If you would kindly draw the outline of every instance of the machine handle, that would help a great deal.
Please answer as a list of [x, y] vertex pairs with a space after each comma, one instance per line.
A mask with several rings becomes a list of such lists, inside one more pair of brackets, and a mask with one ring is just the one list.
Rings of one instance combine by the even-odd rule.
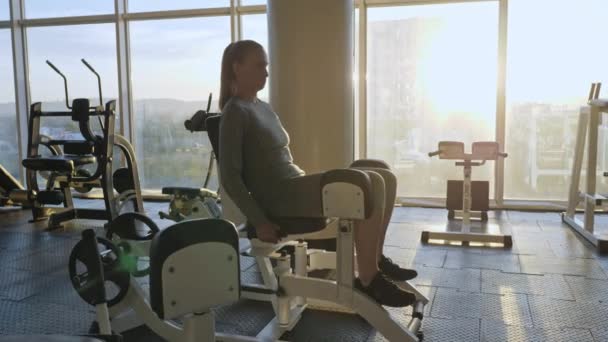
[[429, 151], [428, 156], [431, 157], [435, 156], [440, 154], [441, 152], [440, 150], [436, 150], [438, 151], [430, 152]]
[[498, 156], [504, 158], [508, 157], [508, 153], [500, 152], [499, 151]]

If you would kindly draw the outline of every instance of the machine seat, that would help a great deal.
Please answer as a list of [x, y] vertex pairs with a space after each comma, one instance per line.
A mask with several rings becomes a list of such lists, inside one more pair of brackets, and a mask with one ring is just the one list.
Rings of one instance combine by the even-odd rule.
[[40, 171], [70, 172], [73, 172], [76, 167], [94, 163], [96, 162], [96, 157], [91, 155], [71, 155], [63, 155], [43, 157], [37, 157], [27, 158], [23, 160], [22, 165], [26, 168], [31, 170]]
[[[322, 230], [329, 225], [332, 219], [324, 218], [317, 218], [303, 217], [301, 218], [271, 218], [271, 221], [278, 225], [280, 227], [289, 227], [289, 231], [290, 235], [301, 235], [310, 234]], [[255, 228], [250, 222], [247, 222], [244, 227], [248, 239], [257, 239], [257, 236]], [[283, 238], [287, 236], [287, 230], [282, 229], [282, 235], [279, 237]]]
[[208, 189], [202, 188], [178, 187], [162, 187], [162, 194], [168, 195], [179, 196], [186, 196], [192, 198], [199, 197], [197, 196], [204, 197], [217, 197], [217, 193]]

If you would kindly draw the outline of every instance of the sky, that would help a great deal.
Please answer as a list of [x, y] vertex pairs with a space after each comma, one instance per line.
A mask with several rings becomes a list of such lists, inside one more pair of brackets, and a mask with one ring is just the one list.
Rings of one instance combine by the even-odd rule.
[[[533, 101], [559, 103], [575, 102], [585, 97], [590, 82], [606, 80], [608, 46], [600, 43], [604, 27], [601, 16], [608, 11], [608, 0], [509, 0], [508, 81], [507, 95], [510, 102]], [[136, 98], [173, 98], [191, 101], [203, 99], [210, 91], [217, 93], [221, 52], [230, 39], [229, 17], [202, 18], [132, 22], [131, 29], [132, 70], [133, 93]], [[415, 17], [438, 18], [444, 21], [446, 29], [431, 42], [423, 63], [432, 91], [443, 94], [441, 106], [458, 106], [459, 93], [469, 91], [484, 95], [480, 102], [495, 101], [484, 94], [494, 94], [496, 73], [485, 71], [496, 69], [497, 30], [498, 20], [497, 2], [403, 6], [395, 8], [370, 8], [369, 16], [370, 25], [377, 21], [402, 20]], [[51, 101], [64, 98], [60, 79], [44, 62], [51, 59], [69, 77], [71, 95], [91, 97], [97, 93], [94, 76], [80, 63], [80, 58], [85, 57], [102, 74], [104, 91], [109, 98], [117, 95], [115, 35], [113, 23], [59, 27], [38, 27], [28, 29], [30, 80], [33, 100]], [[114, 1], [108, 0], [85, 1], [79, 0], [26, 0], [26, 11], [28, 18], [112, 13]], [[131, 11], [165, 10], [198, 7], [203, 3], [208, 7], [228, 6], [229, 0], [129, 0]], [[14, 98], [12, 86], [12, 60], [9, 30], [0, 31], [0, 102], [12, 102]], [[266, 23], [264, 14], [244, 18], [244, 38], [266, 40]], [[8, 19], [8, 0], [0, 0], [0, 20]], [[265, 1], [251, 0], [243, 4], [257, 4]], [[465, 73], [466, 70], [484, 70], [477, 73]], [[462, 48], [468, 49], [469, 54], [461, 53]]]

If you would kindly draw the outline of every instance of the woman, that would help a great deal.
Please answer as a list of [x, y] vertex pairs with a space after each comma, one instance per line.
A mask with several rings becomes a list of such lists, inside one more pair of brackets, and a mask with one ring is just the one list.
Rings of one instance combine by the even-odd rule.
[[[223, 114], [220, 126], [220, 176], [223, 188], [255, 228], [258, 239], [267, 242], [276, 243], [281, 235], [309, 232], [321, 229], [325, 223], [324, 218], [314, 219], [304, 219], [312, 215], [323, 215], [320, 200], [320, 174], [307, 175], [294, 163], [289, 147], [289, 137], [270, 105], [257, 99], [257, 93], [264, 88], [268, 74], [267, 69], [267, 56], [262, 46], [255, 41], [245, 40], [230, 44], [225, 50], [222, 59], [220, 105]], [[396, 177], [387, 169], [365, 169], [371, 179], [375, 203], [374, 211], [369, 219], [357, 221], [355, 228], [355, 243], [357, 251], [358, 277], [355, 281], [355, 287], [383, 305], [398, 307], [407, 306], [415, 301], [414, 295], [398, 287], [390, 280], [401, 281], [412, 279], [417, 275], [415, 271], [401, 268], [381, 253], [385, 236], [392, 212], [396, 189]], [[287, 217], [295, 219], [277, 219]]]

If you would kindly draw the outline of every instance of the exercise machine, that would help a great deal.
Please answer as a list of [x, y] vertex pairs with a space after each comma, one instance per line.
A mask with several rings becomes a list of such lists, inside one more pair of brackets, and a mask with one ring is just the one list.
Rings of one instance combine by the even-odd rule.
[[[38, 102], [31, 105], [28, 130], [28, 148], [27, 157], [22, 163], [26, 170], [27, 190], [12, 191], [11, 197], [15, 202], [29, 203], [32, 208], [33, 221], [48, 219], [48, 229], [60, 228], [62, 222], [80, 218], [111, 221], [130, 203], [130, 210], [143, 212], [143, 203], [133, 148], [125, 138], [114, 133], [116, 101], [108, 101], [104, 108], [101, 86], [101, 79], [91, 65], [82, 58], [82, 63], [97, 76], [100, 102], [99, 106], [91, 106], [88, 99], [74, 99], [70, 106], [68, 91], [67, 79], [58, 68], [48, 61], [48, 65], [63, 78], [67, 111], [48, 112], [42, 110], [42, 105]], [[73, 121], [78, 123], [79, 130], [84, 140], [62, 140], [45, 137], [40, 132], [41, 118], [69, 117]], [[103, 193], [105, 209], [75, 208], [72, 196], [72, 189], [85, 193], [94, 188], [101, 188]], [[113, 171], [114, 147], [119, 147], [128, 166]], [[46, 173], [48, 177], [45, 189], [39, 189], [38, 178], [39, 173]], [[101, 135], [93, 131], [90, 121], [91, 117], [98, 117]], [[50, 156], [41, 155], [39, 147], [44, 146], [52, 152]], [[95, 165], [93, 172], [89, 172], [86, 167]], [[61, 207], [47, 205], [64, 205]]]
[[[604, 209], [607, 202], [608, 197], [597, 193], [597, 187], [598, 132], [602, 123], [603, 114], [608, 113], [608, 100], [599, 98], [601, 83], [592, 83], [588, 99], [588, 105], [580, 108], [576, 141], [569, 193], [567, 210], [562, 215], [562, 221], [596, 247], [600, 254], [608, 253], [608, 235], [596, 234], [595, 229], [595, 213], [598, 208]], [[585, 150], [585, 143], [587, 144], [586, 178], [584, 192], [579, 190], [580, 180], [583, 166]], [[584, 209], [583, 220], [576, 218], [576, 208], [582, 202]], [[603, 176], [608, 176], [608, 172], [604, 172]]]
[[461, 231], [447, 231], [443, 232], [433, 231], [423, 231], [421, 237], [422, 243], [427, 243], [431, 240], [457, 241], [466, 246], [471, 242], [486, 243], [501, 243], [506, 248], [512, 247], [512, 239], [510, 235], [471, 232], [472, 218], [487, 221], [487, 211], [489, 207], [489, 182], [473, 182], [471, 178], [472, 172], [472, 167], [484, 165], [489, 160], [494, 160], [507, 157], [507, 153], [500, 152], [500, 148], [498, 142], [473, 142], [471, 153], [465, 153], [464, 142], [442, 141], [438, 145], [438, 150], [429, 153], [429, 157], [437, 156], [441, 159], [456, 160], [455, 165], [463, 167], [464, 176], [463, 181], [448, 181], [447, 199], [448, 219], [462, 219]]
[[102, 267], [93, 268], [89, 266], [90, 250], [77, 244], [70, 255], [69, 270], [73, 285], [82, 299], [91, 304], [95, 304], [90, 288], [99, 284], [100, 278], [120, 290], [108, 300], [109, 313], [112, 331], [120, 330], [120, 316], [115, 316], [115, 312], [124, 313], [134, 313], [144, 324], [161, 337], [171, 342], [230, 341], [258, 341], [254, 338], [245, 336], [233, 336], [215, 332], [214, 316], [211, 308], [220, 305], [226, 305], [237, 301], [240, 297], [239, 237], [235, 227], [230, 222], [219, 219], [194, 219], [177, 223], [155, 234], [150, 244], [149, 293], [141, 286], [124, 266], [123, 250], [108, 239], [98, 238], [97, 244], [102, 248], [98, 252], [103, 262]]
[[[261, 272], [265, 287], [272, 292], [271, 296], [275, 317], [263, 330], [267, 339], [276, 341], [284, 332], [292, 330], [307, 307], [311, 306], [349, 312], [358, 314], [390, 341], [418, 341], [423, 337], [421, 329], [424, 308], [429, 300], [408, 281], [398, 284], [416, 296], [416, 301], [413, 305], [412, 318], [405, 327], [392, 318], [386, 310], [371, 299], [358, 291], [353, 287], [354, 263], [354, 238], [353, 233], [355, 222], [370, 217], [373, 206], [373, 200], [371, 196], [371, 181], [365, 172], [353, 168], [329, 170], [323, 175], [320, 195], [323, 211], [315, 217], [329, 217], [325, 228], [317, 232], [285, 236], [276, 244], [266, 243], [256, 239], [252, 225], [245, 224], [239, 228], [250, 240], [251, 247], [248, 253], [256, 258], [257, 265]], [[221, 159], [219, 143], [219, 131], [221, 116], [213, 116], [206, 119], [207, 132], [217, 159]], [[322, 240], [333, 239], [337, 247], [335, 252], [308, 249], [308, 241]], [[311, 278], [308, 274], [317, 269], [335, 269], [336, 279]], [[370, 166], [374, 161], [361, 160], [353, 163], [352, 167]], [[288, 246], [293, 249], [294, 262], [292, 267], [291, 255], [283, 250]], [[278, 265], [273, 268], [273, 261]]]
[[[161, 219], [169, 219], [178, 222], [185, 219], [202, 218], [222, 218], [222, 210], [218, 193], [220, 190], [214, 191], [208, 188], [215, 163], [215, 155], [211, 151], [209, 159], [207, 171], [203, 185], [203, 188], [181, 187], [166, 187], [162, 188], [162, 194], [171, 195], [168, 213], [162, 211], [158, 212]], [[210, 110], [212, 99], [212, 94], [210, 93], [208, 99], [206, 110], [199, 110], [189, 119], [184, 122], [185, 128], [191, 132], [202, 132], [206, 131], [205, 119], [211, 116], [218, 115], [218, 113], [211, 113]]]
[[[198, 304], [197, 311], [205, 316], [207, 308], [200, 306], [214, 299], [226, 299], [226, 304], [239, 298], [214, 293], [214, 288], [240, 290], [239, 295], [244, 298], [271, 302], [275, 316], [252, 340], [277, 341], [296, 326], [306, 309], [312, 306], [319, 308], [322, 303], [325, 309], [344, 311], [359, 314], [390, 341], [420, 341], [423, 337], [421, 329], [424, 309], [429, 300], [409, 282], [398, 283], [416, 296], [411, 319], [405, 326], [380, 305], [354, 288], [354, 226], [356, 221], [368, 218], [372, 212], [371, 180], [365, 171], [350, 168], [327, 171], [324, 175], [319, 196], [323, 202], [321, 215], [329, 218], [324, 229], [313, 233], [285, 236], [276, 244], [263, 243], [256, 238], [247, 224], [237, 228], [218, 219], [198, 219], [181, 221], [164, 230], [158, 229], [152, 220], [138, 213], [127, 213], [120, 216], [110, 224], [107, 233], [116, 234], [119, 238], [110, 237], [123, 255], [149, 256], [150, 261], [148, 269], [138, 268], [135, 258], [127, 257], [120, 265], [128, 265], [121, 275], [109, 279], [118, 290], [115, 297], [108, 300], [113, 331], [124, 332], [143, 324], [168, 341], [185, 341], [184, 333], [189, 327], [198, 333], [201, 341], [213, 341], [213, 336], [222, 341], [241, 341], [243, 337], [219, 336], [205, 317], [192, 317], [182, 325], [168, 322], [166, 318], [177, 318], [173, 314], [168, 316], [159, 309], [158, 303], [171, 303], [175, 306], [193, 305], [178, 312], [191, 312]], [[236, 278], [224, 278], [227, 272], [239, 272], [238, 265], [225, 262], [238, 260], [238, 236], [249, 237], [251, 246], [245, 253], [255, 257], [263, 279], [263, 286], [233, 282]], [[206, 246], [206, 241], [223, 236], [218, 227], [230, 231], [234, 251], [221, 253]], [[308, 249], [306, 240], [313, 240], [319, 238], [336, 240], [337, 252], [318, 253]], [[218, 158], [219, 115], [206, 119], [210, 140]], [[335, 269], [336, 279], [313, 278], [309, 274], [317, 268]], [[135, 274], [145, 274], [150, 273], [150, 291], [148, 295], [135, 279]], [[160, 260], [174, 259], [175, 261], [161, 266]], [[159, 289], [159, 274], [162, 274], [162, 298]], [[157, 256], [157, 250], [164, 250], [162, 259]], [[188, 251], [181, 251], [185, 243], [189, 244]], [[291, 254], [286, 252], [289, 247], [293, 250], [293, 263]], [[142, 224], [149, 229], [137, 229]], [[165, 242], [165, 236], [173, 237]], [[204, 297], [201, 293], [213, 293]], [[171, 276], [172, 272], [180, 275]]]
[[12, 176], [1, 164], [0, 167], [0, 207], [5, 206], [9, 206], [14, 205], [10, 198], [10, 194], [15, 190], [24, 190], [24, 188], [19, 181]]

